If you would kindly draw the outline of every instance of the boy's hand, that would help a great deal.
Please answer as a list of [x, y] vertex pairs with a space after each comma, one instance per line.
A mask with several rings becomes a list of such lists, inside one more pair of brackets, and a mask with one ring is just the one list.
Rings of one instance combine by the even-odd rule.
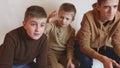
[[75, 65], [71, 62], [73, 61], [69, 60], [67, 66], [67, 68], [75, 68]]
[[56, 16], [58, 14], [56, 13], [58, 12], [54, 11], [47, 17], [51, 18]]
[[47, 21], [49, 23], [51, 18], [55, 17], [57, 14], [56, 10], [55, 12], [54, 10], [53, 12], [49, 14]]

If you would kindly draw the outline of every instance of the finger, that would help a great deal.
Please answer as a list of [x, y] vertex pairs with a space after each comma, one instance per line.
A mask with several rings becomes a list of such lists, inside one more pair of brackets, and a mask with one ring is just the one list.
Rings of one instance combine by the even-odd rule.
[[113, 60], [113, 65], [114, 65], [119, 68], [120, 68], [120, 66], [117, 62]]
[[55, 16], [57, 13], [55, 10], [50, 14], [53, 16]]

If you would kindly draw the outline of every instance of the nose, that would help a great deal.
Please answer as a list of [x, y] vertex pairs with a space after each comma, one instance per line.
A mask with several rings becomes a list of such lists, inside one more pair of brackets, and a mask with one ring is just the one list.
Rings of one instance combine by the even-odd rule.
[[36, 32], [39, 32], [40, 28], [40, 26], [38, 24], [35, 29]]
[[114, 8], [112, 7], [110, 7], [109, 12], [109, 14], [112, 14], [114, 10]]
[[62, 18], [61, 21], [62, 22], [64, 23], [65, 22], [65, 18]]

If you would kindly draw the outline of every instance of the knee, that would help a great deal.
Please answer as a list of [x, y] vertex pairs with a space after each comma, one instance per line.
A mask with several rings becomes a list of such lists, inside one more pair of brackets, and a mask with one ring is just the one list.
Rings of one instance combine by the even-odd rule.
[[82, 64], [91, 65], [93, 64], [93, 62], [92, 58], [84, 58], [80, 60], [81, 65]]

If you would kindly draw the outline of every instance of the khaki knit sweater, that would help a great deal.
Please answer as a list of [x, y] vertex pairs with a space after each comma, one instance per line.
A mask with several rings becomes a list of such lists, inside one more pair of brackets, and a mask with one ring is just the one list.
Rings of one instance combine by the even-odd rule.
[[58, 21], [54, 21], [53, 23], [48, 23], [46, 28], [46, 32], [44, 32], [48, 35], [49, 41], [49, 43], [48, 43], [50, 47], [50, 49], [52, 49], [58, 51], [67, 51], [67, 56], [68, 58], [72, 58], [73, 54], [73, 49], [75, 34], [75, 30], [70, 26], [72, 25], [70, 25], [66, 27], [59, 27], [61, 26], [57, 25]]

